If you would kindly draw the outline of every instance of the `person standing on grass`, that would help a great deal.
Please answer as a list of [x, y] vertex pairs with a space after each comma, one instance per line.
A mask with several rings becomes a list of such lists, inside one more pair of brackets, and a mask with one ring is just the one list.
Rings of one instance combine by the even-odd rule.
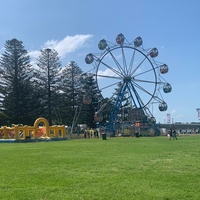
[[172, 131], [173, 139], [176, 139], [177, 140], [176, 132], [174, 128]]
[[96, 129], [94, 129], [94, 138], [96, 138]]
[[87, 136], [87, 130], [85, 128], [84, 133], [84, 137], [86, 140]]
[[99, 131], [96, 129], [97, 138], [99, 138]]
[[171, 140], [172, 136], [172, 129], [170, 129], [170, 130], [167, 135], [168, 135], [168, 139]]

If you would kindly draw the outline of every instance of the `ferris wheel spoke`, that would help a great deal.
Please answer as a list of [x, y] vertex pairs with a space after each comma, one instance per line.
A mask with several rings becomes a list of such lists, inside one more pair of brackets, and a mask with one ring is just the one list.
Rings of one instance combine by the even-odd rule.
[[139, 82], [148, 83], [157, 84], [157, 82], [153, 81], [144, 80], [138, 79], [131, 79], [135, 82]]
[[141, 86], [134, 82], [135, 83], [131, 82], [133, 83], [131, 84], [135, 84], [133, 85], [142, 91], [146, 93], [150, 96], [153, 97], [154, 95], [149, 92]]
[[109, 88], [120, 83], [121, 81], [117, 82], [116, 82], [112, 84], [108, 85], [105, 87], [99, 88], [100, 92], [101, 91], [105, 89]]
[[121, 77], [111, 76], [106, 75], [96, 74], [98, 78], [99, 77], [106, 78], [117, 79], [122, 80], [122, 78]]
[[110, 50], [109, 52], [115, 63], [119, 71], [121, 72], [122, 76], [125, 75], [125, 71], [124, 70], [119, 63], [115, 57]]
[[126, 76], [128, 74], [128, 70], [127, 66], [126, 59], [124, 51], [124, 49], [122, 46], [122, 56], [123, 64], [123, 68]]
[[131, 59], [128, 70], [128, 74], [131, 74], [131, 69], [132, 69], [135, 56], [135, 51], [136, 53], [135, 48], [131, 57]]
[[[146, 55], [144, 58], [133, 71], [132, 70], [131, 76], [136, 72], [143, 63], [147, 58], [147, 57]], [[147, 56], [148, 55], [149, 54], [148, 52]]]
[[119, 71], [118, 71], [112, 67], [101, 61], [100, 60], [101, 64], [102, 64], [108, 68], [109, 69], [116, 74], [121, 77], [123, 77], [123, 74]]
[[147, 70], [138, 74], [133, 77], [136, 77], [142, 75], [146, 73], [154, 71], [154, 69], [155, 69], [157, 68], [152, 69], [154, 68]]

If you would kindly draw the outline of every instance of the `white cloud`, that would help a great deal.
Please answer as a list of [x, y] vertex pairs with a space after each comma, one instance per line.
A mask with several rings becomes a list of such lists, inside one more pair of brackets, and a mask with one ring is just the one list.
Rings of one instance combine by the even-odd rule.
[[111, 70], [108, 68], [107, 67], [104, 71], [100, 70], [98, 72], [99, 77], [97, 78], [101, 78], [101, 74], [103, 76], [118, 77], [116, 73], [115, 73]]
[[40, 51], [36, 50], [35, 51], [31, 51], [29, 52], [29, 56], [32, 58], [36, 58], [40, 55]]
[[[58, 53], [59, 57], [64, 58], [70, 53], [75, 51], [85, 46], [87, 41], [93, 36], [89, 34], [85, 35], [83, 35], [67, 36], [63, 39], [59, 41], [60, 40], [49, 40], [42, 45], [42, 49], [47, 48], [55, 49]], [[35, 51], [30, 51], [29, 54], [31, 58], [37, 58], [40, 54], [40, 50], [33, 50]]]
[[62, 40], [61, 41], [53, 40], [48, 41], [44, 44], [44, 48], [51, 48], [56, 50], [61, 58], [66, 57], [67, 54], [76, 51], [78, 49], [79, 49], [84, 46], [86, 41], [92, 37], [92, 35], [86, 34], [88, 35], [83, 35], [67, 36]]

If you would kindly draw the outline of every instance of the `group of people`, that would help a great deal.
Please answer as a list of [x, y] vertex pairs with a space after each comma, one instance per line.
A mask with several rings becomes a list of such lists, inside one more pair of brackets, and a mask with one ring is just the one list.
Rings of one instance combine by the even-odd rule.
[[168, 131], [168, 137], [170, 141], [171, 139], [172, 138], [177, 140], [177, 136], [176, 131], [175, 129], [170, 129], [169, 133]]
[[92, 137], [96, 138], [99, 138], [99, 133], [97, 129], [85, 129], [84, 132], [84, 138], [94, 138]]

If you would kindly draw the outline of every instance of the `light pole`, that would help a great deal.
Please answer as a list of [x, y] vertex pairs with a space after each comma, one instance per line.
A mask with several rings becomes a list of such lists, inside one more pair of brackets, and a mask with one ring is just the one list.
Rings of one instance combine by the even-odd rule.
[[73, 132], [74, 127], [75, 123], [75, 120], [77, 116], [76, 117], [77, 113], [77, 110], [78, 106], [74, 106], [75, 108], [75, 112], [73, 120], [70, 134], [74, 133]]

